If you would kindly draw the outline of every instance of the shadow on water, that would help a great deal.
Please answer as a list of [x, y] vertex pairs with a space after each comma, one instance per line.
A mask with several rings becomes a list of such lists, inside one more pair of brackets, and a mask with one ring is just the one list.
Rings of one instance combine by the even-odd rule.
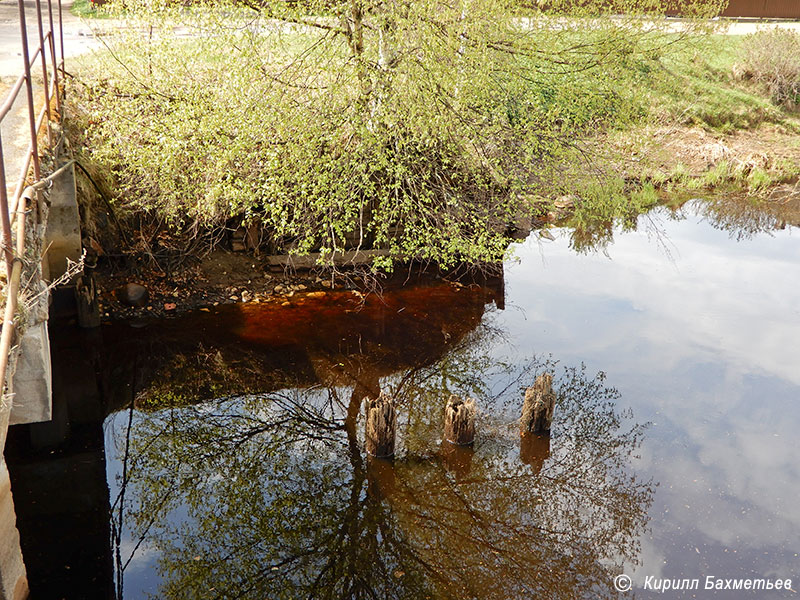
[[306, 387], [343, 378], [349, 382], [355, 368], [362, 385], [372, 392], [378, 377], [433, 362], [480, 324], [487, 302], [502, 303], [502, 279], [495, 279], [486, 285], [436, 282], [423, 282], [365, 296], [355, 291], [311, 292], [263, 304], [229, 305], [198, 311], [180, 318], [135, 325], [116, 323], [103, 328], [105, 362], [114, 362], [102, 383], [108, 402], [108, 412], [128, 405], [132, 396], [146, 389], [148, 393], [136, 402], [154, 407], [242, 393]]
[[[44, 428], [16, 428], [10, 458], [16, 498], [47, 497], [65, 532], [47, 532], [40, 505], [18, 500], [19, 525], [32, 588], [38, 597], [117, 598], [419, 598], [617, 598], [612, 579], [623, 563], [635, 562], [654, 486], [635, 477], [629, 463], [641, 442], [645, 428], [615, 409], [618, 393], [580, 368], [563, 368], [544, 360], [509, 365], [489, 355], [502, 333], [482, 321], [487, 304], [502, 305], [502, 280], [458, 285], [439, 281], [409, 285], [366, 297], [349, 291], [302, 294], [276, 303], [228, 306], [135, 327], [117, 322], [91, 334], [53, 328], [56, 420]], [[383, 389], [399, 401], [399, 450], [394, 461], [364, 458], [361, 401]], [[556, 371], [557, 413], [551, 437], [528, 437], [521, 448], [516, 421], [524, 388], [543, 370]], [[473, 448], [455, 448], [440, 439], [444, 402], [451, 393], [479, 398], [479, 435]], [[73, 466], [60, 468], [66, 474], [48, 481], [48, 454], [55, 451]], [[64, 569], [65, 559], [77, 547], [84, 552]], [[80, 499], [59, 491], [72, 488]], [[107, 413], [105, 448], [102, 422]], [[86, 442], [76, 448], [75, 434]]]
[[51, 324], [53, 367], [53, 421], [11, 428], [6, 451], [12, 479], [24, 555], [33, 593], [38, 598], [112, 598], [115, 594], [113, 576], [115, 558], [108, 544], [112, 535], [103, 421], [109, 413], [129, 407], [134, 399], [148, 410], [222, 396], [319, 385], [320, 375], [329, 381], [346, 368], [358, 368], [368, 386], [383, 374], [434, 362], [478, 324], [489, 301], [502, 306], [502, 279], [459, 284], [425, 281], [377, 296], [362, 297], [352, 292], [298, 294], [274, 304], [225, 306], [168, 320], [134, 324], [114, 323], [93, 331], [82, 331], [67, 323]]

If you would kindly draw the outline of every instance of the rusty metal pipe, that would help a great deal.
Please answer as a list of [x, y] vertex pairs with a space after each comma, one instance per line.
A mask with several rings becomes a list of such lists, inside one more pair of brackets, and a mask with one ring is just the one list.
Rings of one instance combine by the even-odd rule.
[[9, 209], [11, 213], [11, 220], [13, 224], [16, 217], [17, 206], [20, 200], [30, 166], [31, 162], [31, 146], [29, 143], [28, 150], [18, 179], [14, 195], [10, 204], [9, 205]]
[[[17, 183], [16, 189], [11, 206], [13, 206], [12, 223], [16, 217], [16, 213], [18, 209], [18, 204], [22, 195], [33, 155], [33, 144], [29, 144], [25, 154], [26, 158], [22, 166]], [[46, 116], [44, 107], [40, 112], [36, 122], [36, 131], [39, 131]], [[38, 180], [34, 185], [39, 184]]]
[[11, 225], [8, 202], [6, 182], [4, 156], [2, 146], [2, 139], [0, 139], [0, 223], [2, 226], [2, 241], [6, 264], [6, 273], [7, 281], [11, 274], [13, 263], [13, 257], [11, 233]]
[[29, 64], [31, 65], [35, 64], [36, 60], [41, 52], [41, 48], [37, 47], [29, 58]]
[[47, 136], [48, 146], [52, 146], [52, 133], [50, 125], [50, 109], [49, 86], [49, 81], [47, 65], [47, 58], [45, 48], [45, 37], [43, 28], [41, 0], [35, 0], [36, 13], [39, 39], [39, 51], [41, 55], [45, 110], [48, 117], [46, 120], [47, 126]]
[[[39, 157], [38, 134], [43, 121], [47, 119], [48, 137], [51, 141], [50, 120], [50, 99], [53, 94], [60, 113], [61, 103], [57, 70], [58, 66], [53, 18], [52, 0], [48, 0], [49, 30], [45, 36], [41, 8], [41, 0], [35, 0], [40, 45], [31, 58], [28, 41], [27, 24], [24, 0], [17, 0], [20, 20], [20, 29], [24, 74], [18, 78], [0, 109], [0, 121], [7, 116], [17, 99], [24, 83], [26, 89], [29, 125], [31, 139], [15, 194], [13, 215], [9, 207], [2, 143], [0, 138], [0, 233], [7, 270], [7, 288], [2, 330], [0, 334], [0, 400], [4, 400], [9, 355], [15, 328], [14, 319], [17, 311], [24, 252], [26, 219], [24, 213], [17, 219], [20, 208], [27, 209], [28, 203], [37, 201], [37, 190], [50, 184], [51, 179], [70, 166], [74, 161], [70, 161], [44, 180], [41, 179], [41, 169]], [[35, 113], [31, 66], [41, 54], [45, 103], [38, 120]], [[61, 68], [63, 74], [64, 66], [63, 15], [61, 1], [58, 0], [59, 33], [61, 52]], [[45, 39], [49, 45], [53, 71], [52, 86], [48, 75]], [[31, 162], [33, 161], [35, 183], [23, 188]], [[12, 249], [11, 229], [15, 217], [17, 230], [16, 257]]]
[[54, 24], [53, 17], [52, 0], [48, 0], [49, 33], [48, 34], [52, 61], [53, 75], [55, 86], [55, 90], [56, 110], [61, 114], [61, 105], [58, 72], [58, 59], [57, 61], [54, 33]]
[[24, 5], [24, 0], [18, 0], [18, 5], [20, 17], [20, 27], [23, 59], [26, 83], [32, 152], [35, 180], [41, 179], [41, 173], [38, 152], [38, 132], [36, 126], [36, 121], [34, 111], [34, 102], [31, 75], [27, 34], [26, 17]]
[[20, 202], [23, 208], [16, 220], [17, 233], [16, 246], [16, 257], [13, 258], [6, 293], [6, 301], [2, 331], [0, 335], [0, 401], [5, 396], [5, 381], [13, 333], [15, 328], [13, 320], [17, 310], [22, 268], [25, 249], [25, 231], [26, 221], [25, 216], [28, 202], [38, 202], [38, 190], [50, 185], [51, 181], [72, 165], [76, 161], [70, 160], [46, 178], [26, 187], [20, 196]]
[[[17, 255], [13, 260], [12, 270], [9, 275], [3, 324], [0, 336], [0, 386], [2, 386], [2, 398], [5, 397], [7, 369], [13, 334], [15, 329], [14, 318], [17, 309], [22, 267], [23, 263], [22, 258], [25, 248], [25, 220], [24, 213], [22, 217], [17, 219], [17, 230], [16, 251]], [[22, 195], [24, 199], [28, 193], [35, 194], [34, 186], [29, 186]]]
[[62, 4], [61, 0], [58, 0], [59, 29], [60, 45], [60, 49], [61, 65], [62, 75], [64, 75], [65, 61], [64, 47], [63, 28], [63, 19]]
[[25, 81], [25, 75], [20, 75], [14, 85], [9, 92], [6, 100], [0, 108], [0, 121], [2, 121], [12, 108]]

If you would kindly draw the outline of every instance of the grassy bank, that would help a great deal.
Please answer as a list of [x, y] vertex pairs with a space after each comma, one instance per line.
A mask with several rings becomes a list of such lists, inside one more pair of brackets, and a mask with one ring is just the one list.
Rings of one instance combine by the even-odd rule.
[[769, 88], [747, 71], [746, 36], [712, 35], [697, 38], [674, 53], [664, 56], [649, 75], [647, 86], [640, 88], [643, 110], [640, 118], [620, 127], [611, 128], [583, 141], [582, 150], [590, 159], [571, 165], [565, 178], [571, 184], [555, 190], [556, 194], [571, 195], [570, 211], [555, 210], [559, 223], [572, 225], [576, 230], [576, 247], [593, 246], [592, 240], [610, 237], [610, 222], [635, 225], [634, 216], [669, 198], [682, 198], [725, 191], [738, 198], [746, 195], [754, 205], [795, 194], [794, 187], [800, 175], [800, 117], [795, 106], [778, 105], [770, 96]]

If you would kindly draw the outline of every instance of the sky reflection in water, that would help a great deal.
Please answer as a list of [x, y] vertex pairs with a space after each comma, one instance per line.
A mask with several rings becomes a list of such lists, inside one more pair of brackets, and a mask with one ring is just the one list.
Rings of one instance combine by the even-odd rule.
[[[327, 389], [285, 391], [285, 410], [253, 397], [174, 411], [137, 413], [132, 445], [138, 452], [126, 498], [132, 503], [120, 554], [128, 557], [147, 515], [170, 515], [153, 525], [125, 571], [126, 598], [148, 593], [173, 598], [215, 587], [208, 597], [225, 597], [232, 589], [252, 598], [285, 591], [285, 597], [331, 597], [378, 590], [382, 597], [616, 597], [606, 572], [627, 571], [639, 586], [647, 575], [670, 577], [800, 577], [800, 447], [794, 441], [800, 421], [798, 351], [800, 347], [800, 242], [792, 228], [744, 235], [714, 227], [694, 207], [681, 220], [662, 210], [641, 219], [639, 231], [619, 234], [605, 253], [576, 255], [563, 231], [553, 243], [534, 236], [516, 249], [521, 261], [506, 267], [506, 310], [487, 312], [478, 330], [445, 337], [444, 358], [435, 361], [427, 345], [425, 363], [387, 376], [386, 356], [380, 366], [345, 355], [320, 367], [320, 351], [310, 361], [331, 380]], [[393, 472], [377, 472], [356, 452], [344, 424], [350, 394], [336, 366], [369, 374], [364, 390], [376, 384], [408, 393], [401, 430], [402, 452]], [[520, 461], [514, 425], [527, 375], [516, 381], [534, 355], [553, 357], [563, 390], [572, 389], [558, 410], [551, 448], [529, 465]], [[444, 388], [475, 393], [484, 412], [474, 455], [461, 468], [440, 453], [437, 436]], [[117, 494], [121, 441], [128, 422], [127, 411], [110, 417], [107, 442], [112, 503]], [[239, 425], [247, 414], [263, 427], [295, 411], [298, 398], [316, 412], [292, 422], [291, 434], [266, 431], [250, 437]], [[284, 575], [279, 557], [308, 550]], [[254, 574], [267, 564], [278, 567], [259, 580]], [[545, 523], [553, 533], [528, 534]], [[604, 384], [592, 379], [600, 369], [608, 375]], [[200, 447], [211, 449], [204, 460], [195, 458]], [[161, 493], [182, 482], [184, 487], [171, 495]], [[608, 461], [608, 471], [585, 466]], [[563, 372], [585, 363], [588, 369]], [[619, 418], [632, 408], [633, 419]], [[620, 399], [604, 386], [618, 388]]]
[[685, 210], [685, 220], [672, 220], [665, 210], [642, 220], [639, 231], [620, 235], [608, 250], [609, 258], [601, 254], [575, 258], [563, 237], [541, 247], [531, 239], [520, 248], [521, 263], [507, 268], [508, 311], [496, 317], [513, 336], [518, 353], [549, 352], [567, 364], [583, 360], [592, 368], [603, 369], [622, 395], [621, 406], [631, 406], [638, 421], [652, 421], [636, 467], [660, 483], [651, 512], [652, 535], [643, 538], [642, 564], [635, 572], [634, 582], [642, 583], [645, 576], [686, 577], [782, 576], [800, 580], [800, 451], [796, 433], [800, 424], [800, 367], [798, 360], [800, 344], [800, 242], [796, 228], [740, 236], [742, 228], [716, 229], [694, 211], [708, 212], [702, 205]]

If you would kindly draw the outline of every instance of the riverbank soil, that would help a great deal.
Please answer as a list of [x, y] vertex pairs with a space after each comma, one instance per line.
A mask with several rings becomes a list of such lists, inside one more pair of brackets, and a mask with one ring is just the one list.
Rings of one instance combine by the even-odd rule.
[[[101, 319], [107, 321], [175, 316], [188, 311], [238, 303], [266, 303], [287, 306], [303, 298], [321, 298], [334, 291], [350, 290], [362, 297], [401, 287], [410, 280], [434, 283], [445, 281], [456, 288], [477, 283], [482, 285], [494, 272], [493, 268], [441, 271], [435, 267], [416, 265], [398, 266], [393, 273], [374, 273], [359, 267], [352, 267], [334, 271], [327, 269], [294, 269], [290, 267], [276, 267], [274, 257], [245, 252], [236, 252], [220, 248], [200, 257], [195, 257], [171, 272], [150, 268], [133, 269], [115, 266], [112, 261], [101, 261], [92, 273], [98, 288]], [[137, 302], [130, 302], [125, 289], [130, 284], [141, 285], [147, 290], [144, 299]]]
[[[105, 320], [125, 319], [146, 316], [167, 316], [198, 308], [238, 302], [282, 302], [298, 293], [330, 290], [334, 287], [354, 288], [363, 279], [321, 277], [309, 271], [299, 273], [288, 270], [271, 271], [269, 261], [264, 257], [218, 249], [202, 257], [195, 257], [171, 272], [158, 269], [141, 268], [133, 270], [102, 261], [94, 273], [100, 293], [100, 316]], [[131, 283], [142, 285], [147, 289], [146, 300], [139, 306], [131, 306], [124, 297], [124, 287]]]
[[754, 129], [743, 129], [724, 134], [699, 127], [677, 126], [649, 126], [641, 128], [633, 134], [612, 134], [606, 139], [622, 159], [619, 165], [625, 178], [640, 178], [644, 176], [655, 180], [679, 176], [699, 178], [724, 161], [732, 168], [743, 167], [748, 173], [758, 168], [768, 173], [772, 172], [775, 178], [796, 179], [800, 166], [800, 136], [791, 122], [786, 124], [774, 123], [765, 123]]

